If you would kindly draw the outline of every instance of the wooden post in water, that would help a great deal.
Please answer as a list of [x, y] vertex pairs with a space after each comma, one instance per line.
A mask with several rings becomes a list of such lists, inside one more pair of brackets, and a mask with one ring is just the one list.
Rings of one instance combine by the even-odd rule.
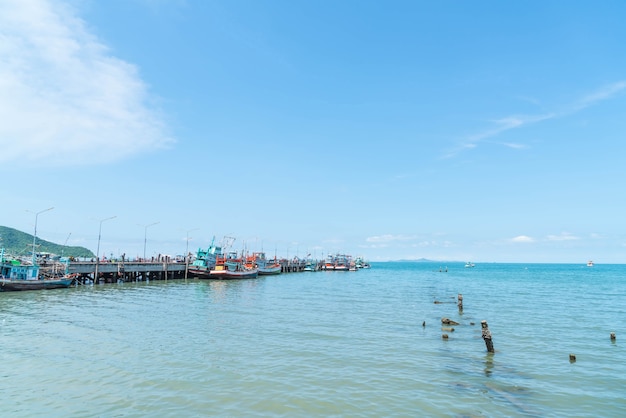
[[482, 320], [481, 322], [482, 332], [482, 337], [485, 342], [486, 346], [488, 352], [494, 353], [494, 349], [492, 340], [492, 336], [490, 330], [488, 329], [488, 325], [486, 320]]
[[611, 340], [614, 341], [616, 340], [616, 336], [615, 332], [611, 332], [610, 337]]
[[458, 294], [457, 298], [458, 300], [458, 306], [459, 312], [462, 312], [463, 310], [463, 296], [462, 294]]

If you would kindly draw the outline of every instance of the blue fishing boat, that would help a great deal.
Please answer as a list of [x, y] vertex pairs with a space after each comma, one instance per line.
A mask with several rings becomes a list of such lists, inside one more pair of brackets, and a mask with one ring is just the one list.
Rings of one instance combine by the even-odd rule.
[[66, 288], [72, 285], [74, 281], [74, 276], [66, 275], [59, 277], [46, 278], [39, 275], [39, 265], [35, 263], [27, 264], [15, 259], [9, 260], [5, 259], [4, 249], [0, 249], [0, 291], [7, 291], [36, 290], [60, 288]]
[[274, 260], [268, 260], [264, 252], [254, 252], [252, 256], [249, 258], [247, 263], [249, 267], [254, 267], [258, 268], [258, 275], [274, 275], [281, 274], [282, 270], [282, 266], [278, 262], [275, 257]]
[[211, 270], [215, 268], [219, 257], [222, 256], [222, 247], [214, 244], [215, 239], [214, 237], [211, 244], [205, 251], [201, 248], [197, 251], [195, 259], [189, 268], [189, 274], [199, 278], [209, 278]]

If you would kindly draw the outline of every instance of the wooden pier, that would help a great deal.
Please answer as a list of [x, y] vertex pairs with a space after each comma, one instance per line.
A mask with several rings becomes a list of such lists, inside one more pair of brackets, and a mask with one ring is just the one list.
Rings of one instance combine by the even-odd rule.
[[[82, 284], [93, 282], [98, 283], [108, 283], [146, 281], [152, 280], [191, 279], [195, 278], [188, 270], [188, 265], [184, 262], [167, 259], [163, 261], [122, 261], [118, 260], [97, 262], [93, 261], [73, 261], [68, 264], [56, 265], [55, 271], [65, 271], [69, 274], [77, 274], [77, 283]], [[281, 273], [293, 273], [305, 271], [306, 264], [305, 260], [289, 260], [283, 259], [279, 261], [281, 268]], [[322, 263], [318, 262], [315, 266], [316, 271], [320, 270]], [[96, 281], [96, 271], [98, 276]]]

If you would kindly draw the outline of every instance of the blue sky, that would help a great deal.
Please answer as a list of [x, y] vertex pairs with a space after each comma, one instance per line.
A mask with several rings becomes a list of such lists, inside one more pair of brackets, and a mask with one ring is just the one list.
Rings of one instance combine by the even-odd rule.
[[0, 0], [0, 165], [5, 203], [0, 210], [0, 224], [33, 233], [36, 211], [55, 208], [38, 216], [37, 234], [45, 240], [96, 249], [101, 225], [100, 254], [142, 255], [145, 242], [148, 254], [181, 254], [227, 236], [236, 237], [235, 246], [289, 257], [344, 252], [377, 261], [420, 258], [483, 262], [626, 262], [626, 196], [624, 192], [626, 143], [626, 4], [620, 1], [588, 2], [537, 1], [519, 2], [334, 1], [88, 0]]

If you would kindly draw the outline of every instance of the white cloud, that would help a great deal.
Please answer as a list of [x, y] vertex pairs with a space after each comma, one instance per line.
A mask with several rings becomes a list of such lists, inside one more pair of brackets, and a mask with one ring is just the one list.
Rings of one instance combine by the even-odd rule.
[[135, 66], [112, 56], [106, 46], [88, 31], [85, 24], [68, 5], [58, 0], [3, 0], [0, 4], [0, 141], [3, 151], [0, 155], [0, 161], [20, 160], [40, 164], [52, 164], [105, 163], [166, 145], [172, 141], [166, 133], [166, 128], [157, 111], [151, 108], [147, 86], [141, 79]]
[[564, 232], [559, 235], [549, 235], [545, 238], [549, 241], [564, 241], [577, 240], [580, 238], [578, 237], [566, 232]]
[[535, 241], [532, 237], [527, 236], [523, 235], [521, 235], [511, 239], [512, 242], [517, 243], [531, 243]]
[[366, 242], [373, 243], [387, 243], [397, 241], [406, 241], [415, 239], [415, 236], [394, 235], [390, 234], [385, 234], [387, 235], [375, 236], [366, 238]]

